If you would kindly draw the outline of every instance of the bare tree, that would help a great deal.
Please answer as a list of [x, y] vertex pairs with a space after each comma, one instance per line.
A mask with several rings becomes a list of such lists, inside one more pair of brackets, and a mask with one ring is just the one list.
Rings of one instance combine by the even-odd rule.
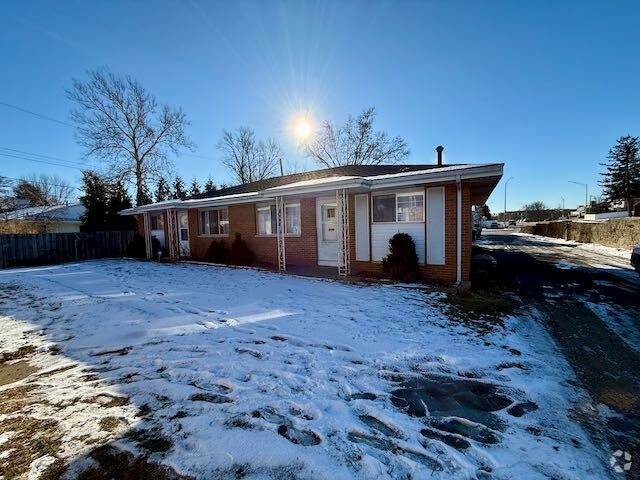
[[14, 208], [15, 201], [15, 197], [13, 195], [13, 181], [9, 178], [0, 175], [0, 212], [10, 210]]
[[398, 136], [392, 138], [384, 131], [374, 131], [373, 123], [376, 115], [375, 108], [372, 107], [363, 111], [355, 118], [350, 116], [342, 127], [336, 127], [329, 121], [325, 121], [316, 136], [304, 146], [304, 154], [325, 167], [334, 167], [346, 165], [368, 165], [393, 164], [404, 161], [410, 153], [408, 146], [404, 139]]
[[535, 201], [531, 203], [523, 205], [522, 210], [528, 221], [540, 221], [545, 220], [549, 213], [548, 208], [542, 201]]
[[58, 176], [54, 175], [41, 174], [39, 175], [34, 174], [20, 179], [14, 188], [14, 195], [16, 199], [27, 201], [30, 207], [38, 206], [61, 205], [71, 200], [75, 192], [75, 188]]
[[223, 164], [230, 169], [236, 180], [243, 184], [271, 177], [276, 175], [278, 163], [282, 155], [281, 147], [276, 140], [269, 138], [263, 141], [257, 141], [253, 130], [248, 127], [240, 127], [234, 132], [224, 130], [223, 136], [218, 145], [219, 150], [224, 153]]
[[85, 148], [87, 156], [94, 156], [106, 162], [110, 175], [114, 181], [131, 181], [135, 183], [137, 204], [142, 204], [149, 201], [148, 186], [167, 170], [170, 164], [168, 157], [169, 153], [177, 154], [181, 148], [191, 149], [193, 145], [185, 133], [185, 128], [190, 124], [183, 112], [166, 104], [159, 105], [157, 98], [146, 91], [140, 83], [128, 76], [124, 77], [115, 75], [104, 70], [88, 72], [89, 79], [85, 81], [74, 79], [72, 88], [67, 91], [67, 97], [77, 105], [71, 112], [71, 117], [78, 127], [78, 142]]

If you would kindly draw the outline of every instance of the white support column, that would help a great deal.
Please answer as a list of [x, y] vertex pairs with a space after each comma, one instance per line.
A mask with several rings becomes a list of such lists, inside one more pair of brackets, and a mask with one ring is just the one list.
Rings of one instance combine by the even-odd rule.
[[172, 209], [167, 209], [167, 231], [168, 235], [166, 248], [168, 246], [170, 259], [175, 261], [179, 259], [178, 238], [177, 231], [177, 227], [176, 210]]
[[282, 196], [278, 196], [276, 199], [276, 211], [277, 241], [278, 267], [279, 271], [286, 271], [286, 262], [285, 239], [285, 223], [284, 200]]
[[147, 260], [152, 258], [152, 246], [150, 228], [150, 217], [148, 212], [144, 212], [143, 215], [144, 237], [145, 242], [146, 256]]
[[338, 231], [338, 274], [341, 276], [346, 276], [350, 274], [350, 243], [349, 220], [349, 214], [348, 195], [346, 189], [336, 190], [337, 229]]

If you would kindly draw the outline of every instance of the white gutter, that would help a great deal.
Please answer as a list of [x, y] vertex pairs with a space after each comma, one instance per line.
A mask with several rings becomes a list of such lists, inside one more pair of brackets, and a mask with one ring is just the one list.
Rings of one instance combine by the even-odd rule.
[[119, 213], [123, 215], [132, 215], [145, 212], [157, 211], [169, 208], [198, 208], [257, 202], [274, 200], [276, 196], [288, 196], [309, 194], [338, 189], [360, 189], [364, 192], [380, 189], [402, 187], [418, 184], [438, 183], [496, 176], [501, 176], [503, 172], [503, 166], [499, 164], [490, 164], [471, 167], [465, 166], [454, 166], [413, 172], [365, 177], [351, 177], [341, 178], [329, 177], [315, 181], [302, 182], [274, 187], [260, 191], [209, 198], [186, 200], [172, 200], [124, 210]]
[[461, 177], [459, 174], [456, 178], [457, 196], [457, 213], [456, 217], [457, 221], [457, 239], [456, 244], [457, 268], [456, 275], [457, 285], [460, 285], [462, 282], [462, 188]]

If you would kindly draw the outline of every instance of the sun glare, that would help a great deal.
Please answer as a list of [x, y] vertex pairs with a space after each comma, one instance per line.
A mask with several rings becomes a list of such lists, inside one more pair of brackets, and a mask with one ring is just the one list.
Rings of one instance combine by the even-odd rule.
[[297, 137], [303, 140], [308, 139], [311, 133], [311, 127], [307, 119], [301, 119], [296, 122], [295, 128], [295, 133]]

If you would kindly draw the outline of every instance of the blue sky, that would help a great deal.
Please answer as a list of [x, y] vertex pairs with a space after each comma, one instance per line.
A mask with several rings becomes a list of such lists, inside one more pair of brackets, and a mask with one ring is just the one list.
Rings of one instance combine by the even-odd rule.
[[[307, 110], [316, 122], [328, 119], [339, 122], [371, 105], [378, 109], [377, 127], [405, 137], [411, 149], [410, 163], [433, 163], [435, 145], [444, 144], [446, 162], [505, 162], [505, 178], [514, 177], [509, 185], [508, 208], [513, 209], [536, 199], [556, 207], [564, 196], [568, 207], [583, 202], [585, 190], [567, 180], [590, 183], [591, 192], [598, 193], [599, 165], [618, 136], [640, 133], [640, 2], [536, 1], [398, 2], [366, 1], [306, 2], [86, 1], [36, 2], [18, 0], [2, 3], [0, 101], [68, 123], [70, 105], [63, 94], [73, 78], [83, 78], [86, 70], [102, 67], [135, 77], [162, 101], [184, 108], [192, 124], [188, 132], [198, 150], [175, 159], [176, 171], [189, 181], [195, 174], [202, 180], [210, 174], [217, 183], [230, 181], [216, 146], [223, 130], [248, 125], [261, 137], [274, 136], [283, 144], [288, 162], [310, 165], [296, 148], [289, 128], [294, 118]], [[0, 104], [0, 148], [9, 148], [59, 158], [74, 165], [84, 161], [71, 127], [36, 117]], [[16, 177], [36, 172], [55, 173], [77, 184], [80, 170], [0, 156], [0, 175]], [[494, 212], [503, 210], [503, 181], [488, 202]]]

